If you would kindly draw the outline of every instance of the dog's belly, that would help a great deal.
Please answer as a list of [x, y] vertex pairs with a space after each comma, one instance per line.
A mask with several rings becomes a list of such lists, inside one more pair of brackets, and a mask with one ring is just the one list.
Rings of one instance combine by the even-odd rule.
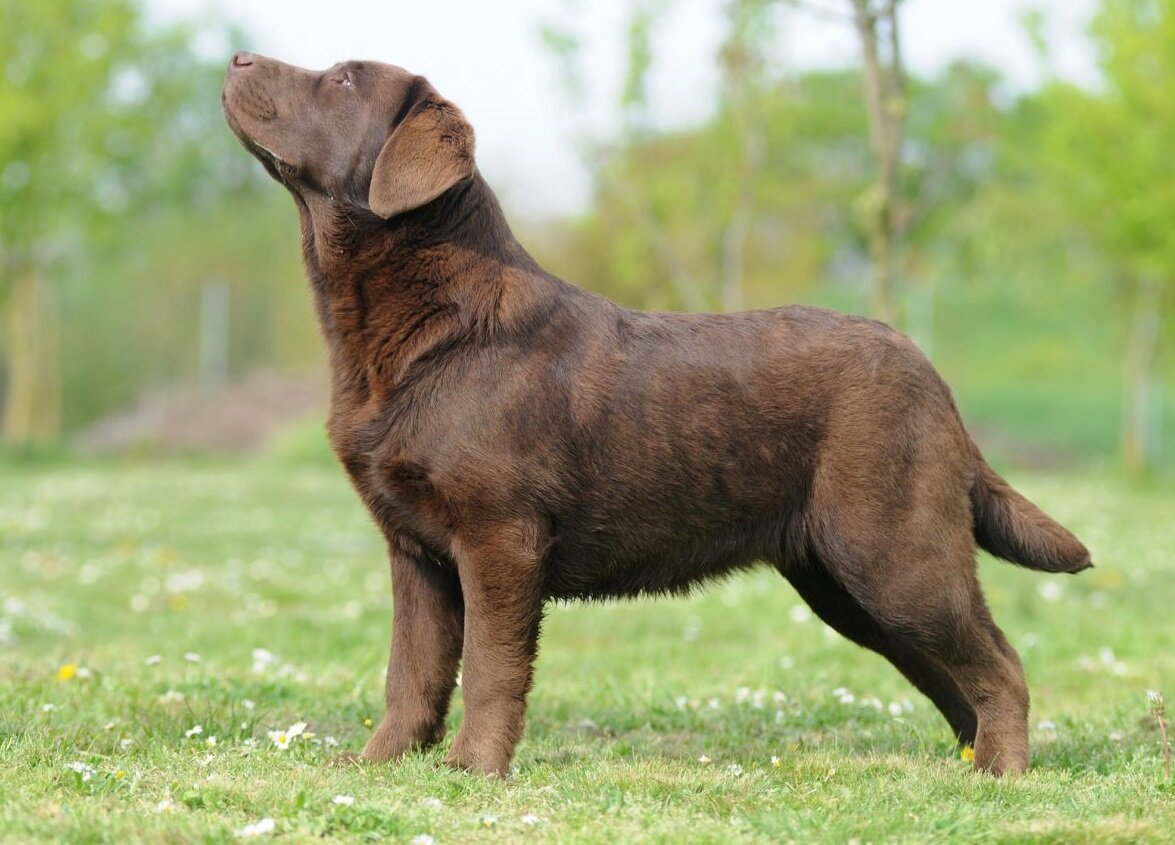
[[609, 484], [587, 492], [574, 506], [553, 513], [551, 521], [553, 535], [547, 563], [547, 591], [556, 598], [604, 598], [687, 591], [690, 586], [765, 561], [782, 566], [802, 555], [805, 546], [803, 514], [807, 488], [804, 472], [778, 466], [760, 467], [760, 478], [748, 478], [743, 486], [695, 484], [688, 492], [676, 488], [686, 482], [670, 472], [663, 473], [655, 486]]
[[654, 549], [640, 549], [629, 546], [614, 546], [556, 542], [549, 553], [547, 587], [548, 597], [555, 599], [603, 599], [686, 592], [694, 585], [746, 568], [767, 557], [754, 531], [736, 526], [724, 534], [701, 539], [693, 538], [670, 547]]

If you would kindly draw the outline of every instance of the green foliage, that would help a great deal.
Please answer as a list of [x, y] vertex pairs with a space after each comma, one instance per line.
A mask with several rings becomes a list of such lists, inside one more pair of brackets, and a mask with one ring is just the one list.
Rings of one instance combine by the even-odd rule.
[[[1175, 164], [1168, 152], [1175, 143], [1175, 107], [1164, 93], [1175, 84], [1175, 3], [1165, 0], [1104, 0], [1090, 30], [1102, 73], [1102, 85], [1093, 91], [1056, 80], [1020, 100], [1017, 124], [1004, 145], [1013, 185], [1037, 208], [1045, 238], [1067, 245], [1061, 261], [1065, 273], [1080, 274], [1091, 264], [1099, 269], [1102, 283], [1128, 304], [1122, 321], [1127, 327], [1119, 355], [1123, 371], [1121, 452], [1125, 469], [1136, 474], [1153, 470], [1158, 462], [1163, 398], [1156, 388], [1163, 369], [1163, 312], [1175, 308], [1175, 241], [1169, 236], [1175, 223]], [[1020, 256], [1038, 250], [1041, 243], [1016, 237]]]
[[[224, 125], [218, 96], [224, 71], [222, 60], [208, 61], [195, 53], [196, 35], [223, 42], [226, 57], [242, 35], [229, 29], [147, 27], [137, 4], [123, 0], [51, 0], [42, 4], [0, 0], [0, 55], [5, 57], [0, 77], [0, 249], [0, 408], [22, 401], [13, 391], [39, 391], [40, 403], [63, 395], [64, 408], [34, 417], [32, 424], [64, 424], [68, 430], [129, 405], [154, 388], [196, 382], [201, 286], [213, 280], [229, 290], [228, 358], [231, 376], [259, 365], [300, 364], [317, 354], [310, 308], [301, 279], [296, 220], [287, 200], [261, 174]], [[31, 278], [39, 293], [33, 313], [5, 312], [6, 293], [19, 278]], [[32, 347], [15, 329], [23, 322], [62, 340], [61, 349]], [[19, 382], [14, 374], [23, 361], [29, 375]], [[25, 404], [38, 404], [36, 392]]]
[[1175, 4], [1167, 0], [1106, 0], [1092, 28], [1105, 84], [1103, 91], [1088, 91], [1071, 84], [1056, 82], [1029, 99], [1028, 107], [1039, 109], [1037, 128], [1041, 131], [1030, 162], [1045, 178], [1077, 225], [1094, 240], [1107, 257], [1131, 275], [1170, 278], [1175, 261], [1175, 241], [1169, 236], [1175, 216], [1175, 162], [1169, 152], [1175, 144], [1175, 105], [1167, 93], [1175, 83]]
[[217, 90], [220, 68], [200, 61], [191, 50], [191, 30], [147, 31], [140, 22], [137, 6], [124, 0], [48, 0], [32, 4], [3, 0], [0, 13], [6, 24], [0, 32], [0, 54], [7, 58], [0, 84], [0, 160], [4, 165], [0, 186], [0, 241], [9, 262], [24, 252], [26, 260], [41, 252], [59, 253], [95, 232], [109, 229], [111, 220], [162, 202], [184, 205], [212, 202], [219, 191], [240, 183], [244, 168], [223, 158], [228, 147], [218, 126], [220, 105], [210, 93]]
[[0, 128], [0, 162], [5, 163], [0, 189], [0, 239], [7, 257], [18, 246], [33, 247], [33, 235], [58, 222], [61, 206], [72, 209], [75, 220], [100, 207], [102, 199], [93, 184], [106, 162], [95, 153], [108, 145], [107, 132], [113, 136], [122, 129], [119, 110], [108, 108], [118, 54], [115, 48], [130, 40], [134, 17], [130, 4], [112, 2], [96, 4], [64, 0], [33, 4], [5, 0], [0, 8], [5, 25], [0, 32], [0, 53], [7, 60], [0, 92], [0, 111], [6, 116]]
[[[410, 756], [398, 765], [335, 769], [326, 764], [337, 752], [360, 749], [381, 713], [391, 609], [384, 544], [338, 468], [185, 464], [13, 470], [0, 490], [0, 757], [0, 831], [16, 842], [223, 842], [247, 825], [272, 817], [281, 841], [359, 842], [430, 835], [438, 841], [679, 842], [879, 842], [1162, 842], [1175, 823], [1174, 785], [1164, 781], [1161, 740], [1145, 690], [1173, 694], [1175, 631], [1167, 621], [1175, 593], [1167, 550], [1175, 544], [1172, 489], [1131, 489], [1101, 476], [1024, 477], [1017, 485], [1091, 544], [1098, 568], [1077, 577], [1045, 576], [991, 561], [980, 562], [981, 576], [996, 619], [1022, 655], [1033, 696], [1033, 769], [1026, 777], [995, 780], [970, 773], [937, 713], [882, 659], [826, 632], [776, 573], [759, 570], [685, 599], [551, 607], [516, 771], [507, 782], [448, 771], [440, 762], [445, 748]], [[280, 751], [267, 735], [299, 721], [310, 731]], [[463, 707], [459, 692], [449, 726], [459, 725]]]

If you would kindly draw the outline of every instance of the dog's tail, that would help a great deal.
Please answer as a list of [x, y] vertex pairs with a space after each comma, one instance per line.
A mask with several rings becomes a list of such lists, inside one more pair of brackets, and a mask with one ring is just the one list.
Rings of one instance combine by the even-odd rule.
[[1090, 553], [1076, 536], [1049, 517], [1014, 489], [985, 462], [977, 446], [971, 442], [975, 473], [970, 493], [976, 542], [992, 555], [1038, 571], [1075, 573], [1092, 566]]

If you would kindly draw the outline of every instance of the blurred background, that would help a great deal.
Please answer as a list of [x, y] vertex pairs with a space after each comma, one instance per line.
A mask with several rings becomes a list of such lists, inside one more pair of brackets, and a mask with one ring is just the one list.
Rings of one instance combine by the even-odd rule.
[[222, 120], [218, 92], [229, 55], [242, 47], [315, 68], [348, 58], [379, 58], [423, 74], [464, 109], [478, 132], [479, 166], [502, 198], [520, 239], [550, 271], [632, 307], [695, 310], [737, 309], [803, 302], [883, 317], [913, 336], [954, 387], [965, 418], [994, 460], [1033, 469], [1097, 468], [1150, 478], [1175, 475], [1175, 448], [1163, 442], [1175, 422], [1175, 97], [1175, 0], [1002, 0], [980, 4], [877, 0], [504, 0], [491, 4], [253, 2], [233, 5], [173, 0], [0, 0], [0, 453], [8, 463], [104, 455], [160, 456], [259, 453], [329, 461], [324, 436], [325, 362], [302, 273], [294, 204], [237, 143]]

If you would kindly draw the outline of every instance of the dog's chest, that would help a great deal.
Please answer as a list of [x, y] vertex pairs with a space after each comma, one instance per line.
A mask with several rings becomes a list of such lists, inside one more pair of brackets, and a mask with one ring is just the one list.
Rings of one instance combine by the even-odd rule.
[[385, 532], [408, 532], [435, 547], [446, 548], [455, 517], [447, 500], [432, 479], [430, 463], [411, 432], [379, 416], [365, 419], [335, 406], [332, 411], [328, 428], [332, 447], [355, 487], [376, 521]]

